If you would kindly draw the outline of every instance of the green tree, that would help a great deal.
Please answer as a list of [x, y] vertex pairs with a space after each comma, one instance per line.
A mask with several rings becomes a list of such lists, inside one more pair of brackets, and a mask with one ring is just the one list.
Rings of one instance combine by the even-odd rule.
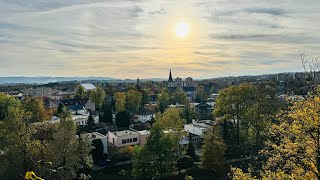
[[92, 129], [95, 125], [94, 119], [91, 111], [90, 110], [89, 115], [87, 122], [87, 125], [89, 129]]
[[169, 93], [164, 89], [162, 90], [160, 95], [158, 95], [157, 104], [157, 106], [160, 112], [163, 113], [167, 107], [170, 103], [170, 100]]
[[192, 121], [192, 120], [197, 118], [197, 113], [194, 107], [191, 107], [189, 103], [187, 103], [183, 110], [183, 116], [186, 121], [188, 124], [193, 122]]
[[224, 164], [225, 160], [224, 156], [226, 148], [222, 138], [220, 134], [219, 128], [211, 128], [207, 133], [204, 138], [203, 153], [201, 159], [203, 166], [207, 169], [214, 172], [219, 173], [223, 173], [224, 171]]
[[102, 118], [102, 122], [110, 124], [113, 124], [113, 116], [111, 106], [107, 105], [104, 107], [104, 110]]
[[185, 120], [180, 117], [180, 110], [176, 108], [169, 108], [162, 114], [158, 113], [155, 119], [156, 125], [163, 129], [171, 129], [178, 130], [183, 130], [185, 122]]
[[181, 169], [185, 169], [193, 167], [194, 165], [193, 161], [191, 157], [187, 155], [185, 155], [180, 157], [179, 157], [177, 161], [177, 163], [179, 171], [181, 171]]
[[147, 90], [145, 89], [143, 89], [140, 91], [142, 95], [141, 103], [141, 107], [144, 107], [145, 104], [149, 103], [149, 94]]
[[25, 111], [29, 113], [30, 113], [31, 116], [30, 123], [38, 122], [42, 122], [47, 120], [48, 119], [45, 108], [44, 106], [41, 98], [34, 98], [26, 97], [26, 98], [22, 100], [22, 105]]
[[60, 102], [57, 110], [57, 114], [59, 117], [62, 112], [64, 105], [61, 103]]
[[79, 135], [78, 142], [78, 152], [79, 158], [80, 160], [78, 164], [79, 168], [77, 171], [78, 179], [81, 174], [85, 174], [86, 176], [90, 176], [90, 172], [92, 167], [93, 167], [93, 158], [91, 154], [93, 147], [89, 142], [89, 138], [87, 136]]
[[77, 177], [77, 172], [79, 168], [80, 159], [78, 151], [78, 145], [79, 143], [76, 137], [76, 126], [73, 121], [68, 118], [66, 119], [62, 119], [58, 125], [57, 130], [53, 136], [53, 140], [48, 141], [48, 161], [52, 162], [52, 169], [55, 169], [55, 173], [51, 175], [56, 179], [73, 179]]
[[126, 94], [123, 92], [116, 92], [115, 95], [115, 108], [116, 112], [121, 112], [127, 110], [125, 109], [126, 99]]
[[115, 118], [116, 124], [119, 128], [128, 128], [131, 122], [131, 118], [129, 113], [125, 111], [121, 112], [120, 112], [116, 114], [116, 120]]
[[101, 109], [103, 104], [105, 103], [106, 95], [104, 89], [100, 88], [102, 87], [97, 87], [95, 90], [90, 93], [90, 96], [93, 101], [94, 103], [95, 101], [95, 105], [97, 109]]
[[140, 148], [140, 150], [135, 152], [133, 165], [132, 176], [139, 178], [151, 179], [155, 179], [172, 175], [176, 169], [176, 165], [177, 157], [175, 154], [176, 150], [176, 145], [179, 141], [174, 141], [163, 133], [163, 130], [157, 126], [154, 126], [151, 131], [150, 135], [145, 146]]
[[187, 148], [187, 153], [186, 154], [192, 158], [194, 160], [196, 156], [195, 153], [195, 148], [193, 143], [191, 142], [193, 141], [190, 141]]
[[104, 152], [103, 154], [104, 150], [103, 144], [101, 140], [102, 139], [96, 139], [92, 141], [92, 144], [94, 148], [92, 151], [92, 156], [95, 163], [99, 162], [98, 161], [103, 159], [104, 157]]
[[[241, 143], [240, 139], [247, 138], [248, 135], [246, 134], [248, 125], [247, 112], [252, 103], [254, 99], [254, 91], [255, 89], [253, 85], [249, 84], [241, 84], [238, 86], [231, 86], [227, 88], [220, 91], [218, 97], [216, 101], [216, 107], [214, 111], [214, 115], [221, 121], [226, 125], [231, 121], [230, 127], [229, 129], [234, 131], [230, 134], [225, 134], [223, 135], [228, 146], [228, 152], [235, 153], [239, 156], [241, 149], [245, 147], [243, 142]], [[224, 133], [229, 132], [226, 130], [224, 130]], [[233, 137], [230, 135], [235, 135]], [[240, 130], [244, 129], [244, 131]]]
[[0, 92], [0, 121], [3, 121], [8, 114], [7, 115], [9, 107], [17, 107], [21, 106], [20, 102], [18, 100], [11, 96], [9, 96], [5, 94]]
[[141, 106], [142, 96], [142, 95], [139, 91], [135, 90], [129, 90], [126, 95], [126, 110], [128, 110], [130, 112], [134, 113], [138, 112]]
[[199, 86], [198, 88], [197, 86], [195, 100], [197, 102], [206, 101], [207, 99], [207, 93], [206, 93], [204, 88], [203, 86]]
[[[8, 115], [4, 119], [0, 124], [0, 148], [3, 154], [4, 155], [0, 155], [1, 163], [0, 177], [4, 179], [19, 179], [21, 175], [28, 171], [31, 166], [30, 151], [31, 147], [31, 136], [34, 130], [29, 124], [29, 120], [30, 116], [24, 112], [21, 108], [17, 107], [9, 106], [4, 113]], [[3, 102], [11, 102], [10, 97], [7, 101]]]
[[181, 90], [183, 89], [179, 88], [172, 94], [171, 101], [171, 103], [174, 104], [178, 103], [181, 104], [186, 105], [188, 103], [188, 99], [186, 93]]
[[79, 98], [84, 98], [86, 96], [86, 92], [84, 87], [80, 85], [79, 84], [77, 92], [77, 96], [81, 97]]

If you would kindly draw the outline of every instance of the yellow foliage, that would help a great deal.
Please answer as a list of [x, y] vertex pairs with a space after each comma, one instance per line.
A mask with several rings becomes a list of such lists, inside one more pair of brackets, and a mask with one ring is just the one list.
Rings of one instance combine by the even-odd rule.
[[25, 179], [28, 180], [45, 180], [39, 177], [32, 171], [28, 171], [27, 173], [26, 171]]

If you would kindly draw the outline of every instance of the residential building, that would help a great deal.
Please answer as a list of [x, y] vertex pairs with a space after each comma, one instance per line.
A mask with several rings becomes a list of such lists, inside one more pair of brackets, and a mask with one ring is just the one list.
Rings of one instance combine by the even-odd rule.
[[140, 138], [140, 143], [138, 144], [143, 145], [145, 145], [147, 142], [148, 138], [150, 134], [150, 131], [148, 130], [144, 130], [142, 131], [138, 131], [138, 132], [140, 136], [139, 140]]
[[123, 130], [125, 131], [108, 132], [108, 137], [109, 143], [116, 147], [120, 148], [128, 146], [136, 145], [141, 144], [139, 145], [144, 145], [147, 141], [148, 138], [150, 134], [151, 133], [147, 130], [140, 131], [128, 130]]
[[158, 95], [157, 94], [155, 95], [150, 95], [149, 98], [149, 103], [152, 104], [157, 104]]
[[198, 121], [192, 120], [194, 121], [190, 124], [185, 124], [184, 126], [184, 130], [187, 131], [193, 142], [194, 143], [196, 144], [199, 143], [201, 144], [204, 137], [210, 128], [215, 124], [213, 121], [209, 120], [204, 120]]
[[61, 101], [63, 104], [64, 105], [68, 108], [72, 110], [77, 110], [78, 107], [83, 107], [88, 110], [95, 111], [95, 103], [91, 100], [87, 98], [83, 98], [85, 99], [73, 99], [61, 100]]
[[103, 147], [103, 154], [108, 154], [108, 136], [106, 136], [97, 132], [91, 132], [93, 133], [89, 133], [83, 134], [81, 135], [88, 139], [88, 140], [90, 144], [94, 141], [92, 140], [100, 139], [102, 141]]
[[59, 104], [54, 103], [54, 102], [49, 99], [45, 101], [45, 108], [50, 116], [51, 116], [56, 113], [58, 108]]
[[155, 116], [154, 112], [150, 110], [146, 109], [143, 109], [138, 112], [139, 113], [134, 114], [134, 121], [137, 122], [146, 123], [144, 122], [152, 121]]
[[54, 93], [58, 92], [57, 91], [57, 90], [50, 88], [44, 87], [41, 87], [37, 88], [30, 88], [23, 90], [23, 92], [26, 96], [37, 97], [45, 97], [52, 98]]
[[114, 146], [119, 148], [128, 146], [132, 145], [136, 145], [140, 143], [140, 136], [138, 132], [129, 130], [123, 130], [125, 131], [108, 132], [108, 137], [109, 143], [113, 145]]

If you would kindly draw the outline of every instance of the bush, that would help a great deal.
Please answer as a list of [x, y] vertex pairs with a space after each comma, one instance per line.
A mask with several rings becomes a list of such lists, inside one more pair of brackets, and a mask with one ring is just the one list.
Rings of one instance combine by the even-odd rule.
[[180, 157], [177, 162], [178, 164], [179, 169], [185, 169], [193, 167], [194, 165], [193, 161], [191, 157], [187, 155]]

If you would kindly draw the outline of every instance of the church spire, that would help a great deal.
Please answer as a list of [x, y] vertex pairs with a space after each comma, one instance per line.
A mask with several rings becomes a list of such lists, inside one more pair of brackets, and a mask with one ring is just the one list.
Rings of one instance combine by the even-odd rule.
[[169, 81], [173, 81], [171, 70], [170, 68]]

